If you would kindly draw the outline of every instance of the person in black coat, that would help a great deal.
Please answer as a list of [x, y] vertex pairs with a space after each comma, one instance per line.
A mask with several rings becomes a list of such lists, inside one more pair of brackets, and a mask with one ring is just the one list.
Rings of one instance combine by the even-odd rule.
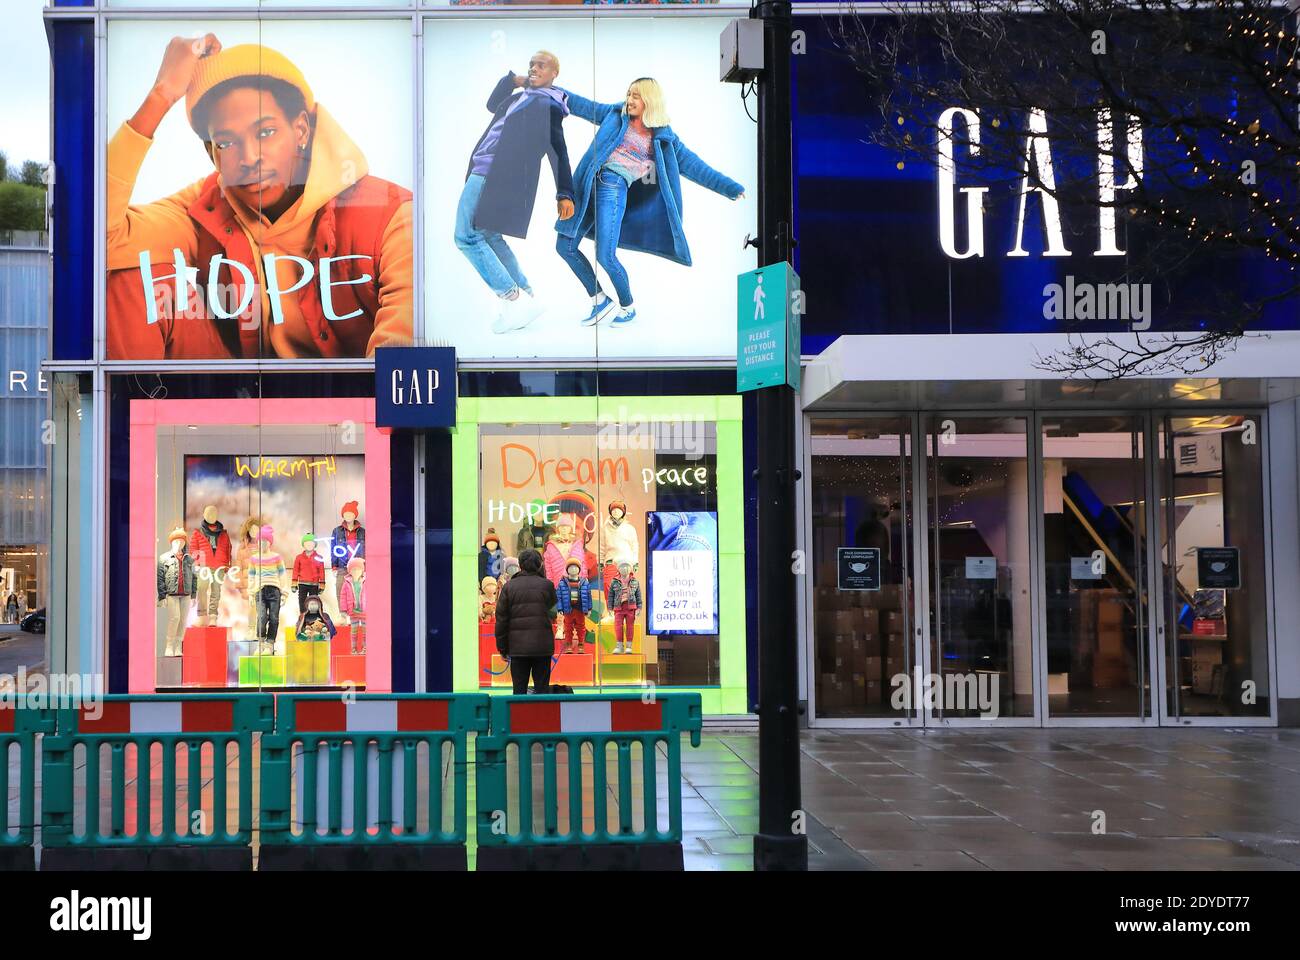
[[555, 181], [558, 217], [564, 221], [574, 215], [572, 174], [561, 124], [569, 112], [566, 93], [552, 86], [559, 73], [558, 57], [544, 50], [532, 56], [526, 77], [509, 72], [496, 83], [486, 105], [493, 116], [471, 153], [455, 221], [455, 242], [488, 287], [501, 299], [501, 311], [492, 328], [499, 334], [528, 325], [541, 311], [532, 298], [532, 289], [502, 235], [526, 238], [536, 196], [542, 156], [548, 158]]
[[526, 694], [531, 673], [535, 693], [548, 693], [550, 671], [555, 645], [555, 626], [557, 597], [555, 587], [542, 573], [542, 557], [536, 550], [528, 549], [519, 558], [520, 569], [501, 590], [497, 600], [495, 630], [497, 648], [502, 657], [509, 659], [514, 695]]

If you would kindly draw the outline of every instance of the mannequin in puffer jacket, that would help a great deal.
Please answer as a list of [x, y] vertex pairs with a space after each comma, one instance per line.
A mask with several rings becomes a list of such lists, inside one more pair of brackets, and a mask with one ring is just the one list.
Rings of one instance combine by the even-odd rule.
[[157, 598], [159, 607], [166, 607], [169, 615], [165, 635], [164, 656], [181, 656], [183, 648], [183, 638], [192, 602], [198, 591], [193, 560], [187, 550], [188, 535], [184, 529], [178, 526], [169, 535], [170, 550], [160, 556], [157, 566]]

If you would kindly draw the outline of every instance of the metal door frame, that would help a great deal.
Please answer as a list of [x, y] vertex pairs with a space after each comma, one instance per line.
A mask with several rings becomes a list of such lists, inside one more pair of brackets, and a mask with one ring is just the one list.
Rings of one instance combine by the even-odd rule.
[[[918, 415], [918, 430], [929, 420], [941, 425], [943, 419], [981, 418], [990, 419], [1022, 419], [1025, 424], [1026, 454], [1026, 509], [1031, 511], [1027, 519], [1031, 641], [1030, 648], [1034, 710], [1032, 715], [1021, 717], [942, 717], [929, 708], [923, 712], [923, 725], [931, 729], [1005, 727], [1042, 727], [1043, 702], [1039, 693], [1040, 679], [1037, 626], [1042, 610], [1042, 601], [1036, 588], [1036, 571], [1041, 565], [1041, 547], [1032, 512], [1035, 504], [1041, 504], [1041, 470], [1034, 470], [1035, 463], [1041, 463], [1040, 446], [1034, 432], [1034, 411], [1029, 409], [1003, 410], [977, 408], [950, 410], [938, 409], [921, 411]], [[921, 579], [925, 602], [918, 604], [924, 625], [922, 643], [923, 671], [927, 676], [935, 672], [931, 654], [932, 640], [943, 625], [931, 622], [930, 562], [930, 464], [941, 459], [930, 455], [930, 435], [922, 435], [920, 449], [925, 456], [916, 456], [921, 482], [914, 492], [924, 507], [916, 511], [915, 539], [925, 555], [925, 576]]]
[[[812, 544], [812, 442], [811, 423], [813, 419], [868, 420], [901, 420], [907, 427], [906, 442], [910, 444], [910, 457], [911, 503], [912, 519], [903, 524], [904, 552], [910, 552], [913, 571], [925, 570], [918, 556], [916, 529], [917, 498], [918, 445], [920, 413], [916, 411], [857, 411], [840, 413], [816, 411], [802, 413], [800, 470], [808, 482], [801, 485], [799, 516], [802, 532], [799, 542], [806, 551]], [[906, 717], [882, 716], [822, 717], [817, 714], [816, 699], [815, 573], [805, 556], [805, 570], [802, 589], [798, 591], [803, 637], [808, 725], [815, 728], [834, 729], [919, 729], [924, 725], [920, 712], [913, 708]], [[914, 577], [912, 609], [904, 609], [907, 664], [910, 673], [917, 663], [917, 639], [921, 632], [920, 623], [924, 620], [921, 596], [922, 584], [919, 577]], [[904, 512], [908, 510], [908, 497], [900, 496]], [[893, 690], [882, 690], [882, 699], [889, 696]]]
[[[1146, 545], [1143, 554], [1143, 586], [1146, 592], [1145, 626], [1146, 652], [1146, 675], [1149, 679], [1150, 702], [1145, 704], [1142, 716], [1052, 716], [1048, 699], [1046, 600], [1046, 563], [1039, 563], [1036, 571], [1037, 589], [1042, 599], [1040, 606], [1042, 617], [1036, 623], [1036, 645], [1040, 652], [1041, 669], [1035, 672], [1041, 684], [1043, 727], [1079, 727], [1132, 728], [1157, 726], [1159, 722], [1154, 705], [1163, 695], [1163, 674], [1158, 668], [1163, 662], [1157, 636], [1157, 608], [1162, 606], [1158, 559], [1161, 527], [1158, 523], [1159, 506], [1154, 475], [1160, 469], [1154, 429], [1155, 418], [1150, 411], [1134, 408], [1071, 409], [1034, 411], [1035, 431], [1039, 441], [1039, 474], [1041, 479], [1045, 462], [1042, 446], [1043, 419], [1048, 418], [1105, 417], [1126, 417], [1136, 421], [1135, 434], [1142, 439], [1143, 453], [1140, 469], [1144, 489], [1142, 510], [1146, 533]], [[1036, 532], [1041, 544], [1045, 542], [1045, 496], [1041, 496], [1037, 505]]]
[[1150, 428], [1156, 457], [1150, 458], [1156, 486], [1152, 498], [1161, 526], [1158, 537], [1152, 537], [1151, 549], [1159, 562], [1159, 544], [1167, 533], [1173, 557], [1177, 548], [1176, 531], [1170, 519], [1173, 499], [1165, 506], [1166, 495], [1174, 490], [1171, 419], [1183, 417], [1240, 415], [1257, 418], [1261, 451], [1264, 582], [1263, 600], [1267, 624], [1267, 664], [1269, 684], [1269, 715], [1246, 717], [1220, 716], [1185, 717], [1170, 708], [1168, 698], [1169, 662], [1177, 660], [1176, 633], [1168, 629], [1171, 600], [1165, 593], [1164, 578], [1160, 578], [1157, 609], [1153, 624], [1159, 638], [1160, 689], [1155, 700], [1159, 725], [1167, 727], [1276, 727], [1278, 723], [1277, 626], [1275, 613], [1272, 515], [1271, 454], [1269, 440], [1268, 408], [1236, 407], [1229, 405], [1194, 410], [1164, 409], [1151, 411]]

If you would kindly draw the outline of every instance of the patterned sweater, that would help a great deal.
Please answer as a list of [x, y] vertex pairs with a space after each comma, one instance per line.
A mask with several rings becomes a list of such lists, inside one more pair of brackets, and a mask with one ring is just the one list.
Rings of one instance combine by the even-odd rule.
[[255, 553], [249, 558], [246, 573], [249, 592], [256, 595], [263, 586], [275, 586], [283, 589], [283, 582], [286, 571], [286, 567], [280, 554], [273, 552]]

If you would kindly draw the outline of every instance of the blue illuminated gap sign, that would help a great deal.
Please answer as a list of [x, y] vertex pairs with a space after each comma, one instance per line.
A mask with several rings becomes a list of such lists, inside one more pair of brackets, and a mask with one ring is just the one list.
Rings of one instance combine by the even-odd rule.
[[425, 429], [453, 427], [456, 421], [456, 355], [453, 347], [383, 347], [375, 351], [375, 368], [376, 426], [383, 428]]

